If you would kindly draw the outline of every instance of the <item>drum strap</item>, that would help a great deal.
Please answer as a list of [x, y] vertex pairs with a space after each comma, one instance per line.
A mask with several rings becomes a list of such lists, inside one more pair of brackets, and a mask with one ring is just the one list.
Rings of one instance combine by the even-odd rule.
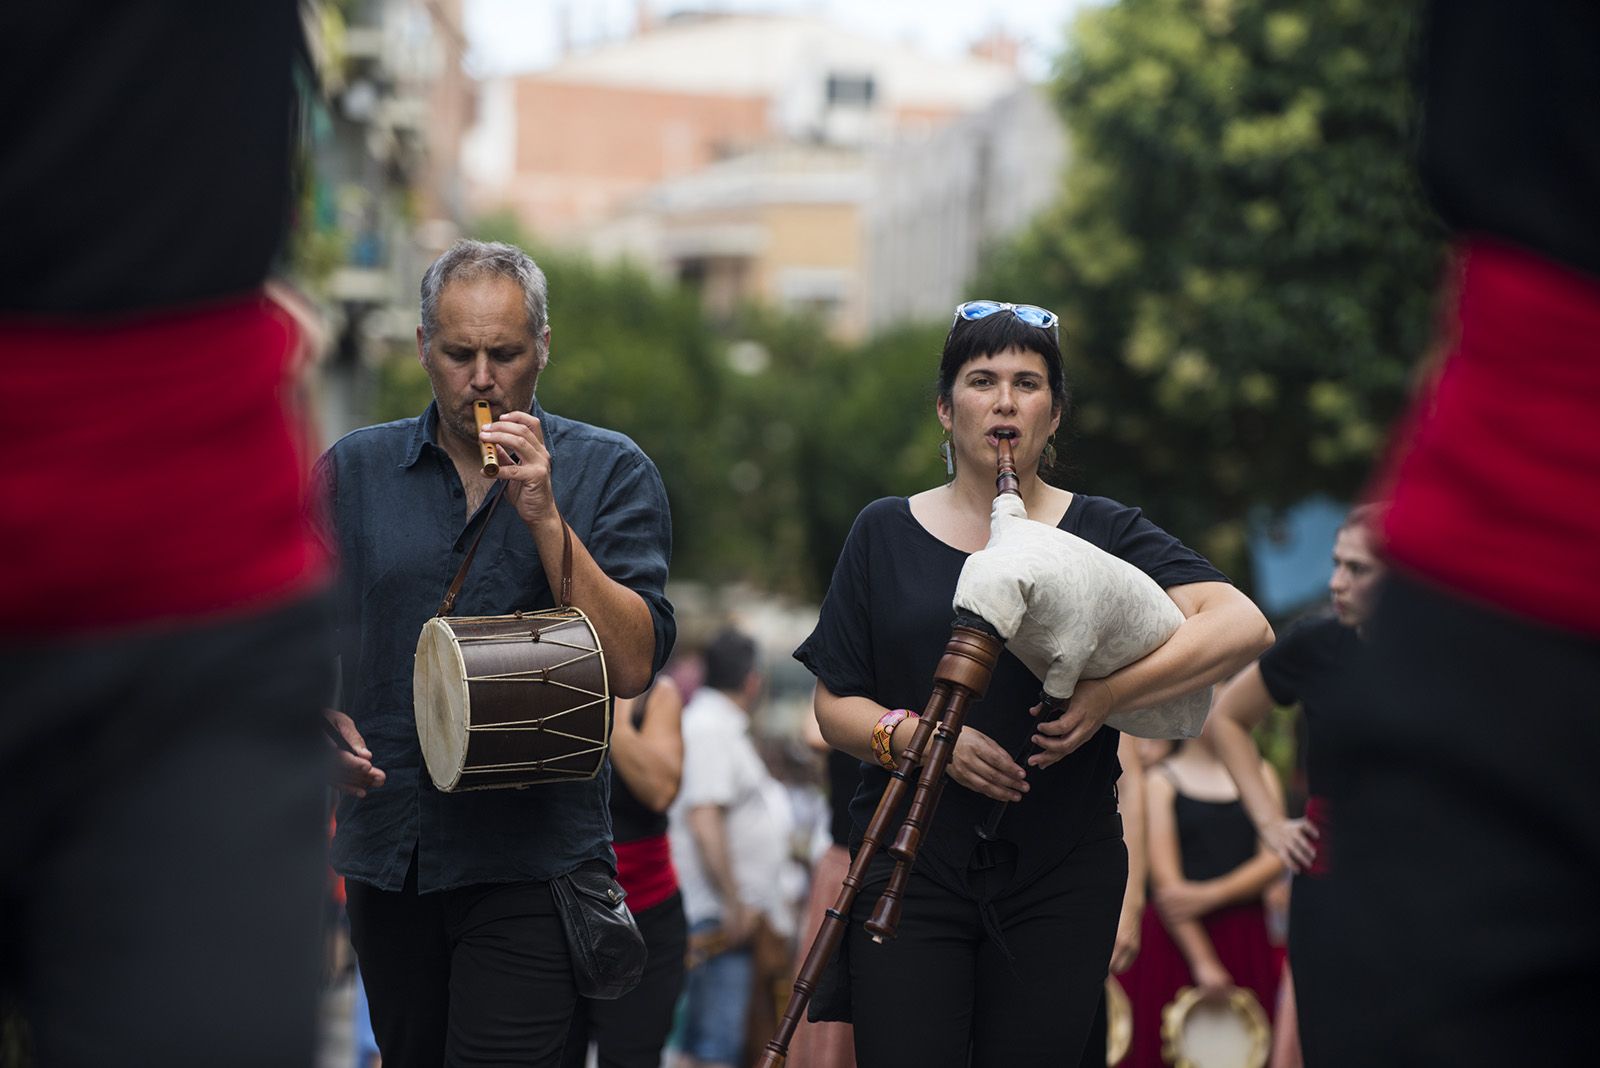
[[[435, 615], [443, 618], [450, 615], [478, 547], [487, 529], [494, 513], [504, 494], [503, 489], [492, 500], [482, 526], [474, 538]], [[558, 607], [568, 607], [571, 603], [572, 535], [570, 527], [563, 520], [563, 555]]]

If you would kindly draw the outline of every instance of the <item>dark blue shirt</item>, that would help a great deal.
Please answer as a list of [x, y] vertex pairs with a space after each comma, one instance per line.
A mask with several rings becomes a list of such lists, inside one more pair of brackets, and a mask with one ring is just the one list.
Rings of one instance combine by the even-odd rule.
[[[338, 605], [342, 710], [352, 717], [388, 781], [362, 799], [341, 797], [331, 859], [339, 873], [384, 890], [400, 890], [415, 850], [419, 892], [439, 891], [469, 884], [550, 879], [596, 857], [614, 864], [608, 803], [609, 769], [591, 781], [445, 794], [436, 790], [422, 763], [413, 710], [413, 660], [420, 629], [436, 610], [500, 487], [467, 519], [464, 490], [451, 459], [437, 442], [438, 409], [432, 404], [422, 416], [358, 430], [340, 440], [318, 461], [317, 479], [339, 560]], [[670, 553], [670, 521], [666, 493], [654, 463], [626, 436], [544, 412], [534, 403], [552, 460], [552, 488], [560, 513], [606, 575], [639, 594], [650, 609], [655, 631], [654, 668], [661, 668], [676, 638], [672, 608], [663, 593]], [[531, 533], [512, 507], [496, 508], [455, 606], [453, 615], [485, 615], [555, 606]]]

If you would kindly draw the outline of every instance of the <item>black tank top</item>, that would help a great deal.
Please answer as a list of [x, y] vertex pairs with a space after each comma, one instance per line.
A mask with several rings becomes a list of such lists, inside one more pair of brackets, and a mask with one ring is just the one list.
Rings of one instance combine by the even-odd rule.
[[1225, 875], [1253, 857], [1257, 851], [1257, 833], [1240, 801], [1204, 801], [1175, 791], [1174, 808], [1184, 878], [1190, 881], [1204, 881]]
[[[610, 804], [613, 828], [613, 841], [627, 842], [656, 837], [667, 833], [669, 823], [667, 814], [655, 812], [637, 798], [612, 765]], [[649, 697], [648, 691], [635, 705], [631, 718], [635, 729], [642, 727], [645, 710]]]

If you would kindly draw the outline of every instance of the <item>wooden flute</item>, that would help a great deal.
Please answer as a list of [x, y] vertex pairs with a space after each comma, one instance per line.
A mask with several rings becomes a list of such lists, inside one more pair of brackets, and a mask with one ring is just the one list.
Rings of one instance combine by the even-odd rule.
[[[495, 444], [479, 440], [482, 453], [482, 474], [489, 478], [497, 477], [499, 467]], [[494, 420], [488, 401], [479, 400], [474, 403], [474, 411], [477, 427], [480, 432]]]

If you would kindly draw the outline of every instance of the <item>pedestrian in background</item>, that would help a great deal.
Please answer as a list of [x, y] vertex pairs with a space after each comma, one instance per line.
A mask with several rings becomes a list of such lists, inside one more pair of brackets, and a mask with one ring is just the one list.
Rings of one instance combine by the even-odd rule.
[[658, 1068], [684, 980], [687, 930], [682, 896], [670, 851], [667, 811], [679, 791], [683, 767], [682, 698], [676, 684], [663, 673], [643, 697], [616, 700], [610, 754], [613, 775], [610, 805], [619, 879], [649, 952], [643, 977], [635, 988], [616, 1000], [578, 999], [563, 1059], [563, 1068], [584, 1068], [592, 1040], [599, 1068]]
[[683, 713], [684, 764], [681, 790], [671, 809], [670, 835], [673, 861], [679, 873], [690, 931], [690, 966], [685, 982], [683, 1064], [700, 1068], [733, 1068], [742, 1061], [752, 996], [757, 980], [754, 948], [759, 928], [782, 925], [790, 906], [783, 896], [779, 875], [788, 855], [789, 821], [782, 805], [783, 791], [759, 756], [750, 735], [750, 719], [764, 688], [754, 640], [735, 629], [724, 629], [713, 637], [703, 652], [704, 678]]

